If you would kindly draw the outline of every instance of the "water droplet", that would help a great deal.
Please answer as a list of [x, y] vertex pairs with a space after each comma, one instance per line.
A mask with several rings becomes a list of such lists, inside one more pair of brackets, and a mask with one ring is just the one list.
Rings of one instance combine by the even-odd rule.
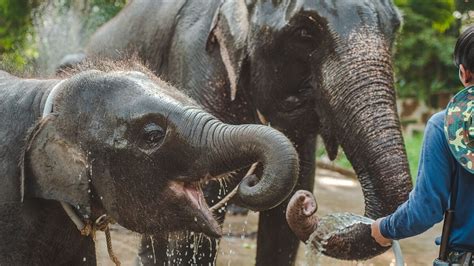
[[317, 230], [313, 232], [309, 238], [306, 243], [305, 254], [307, 261], [311, 261], [311, 265], [319, 265], [319, 259], [322, 253], [325, 249], [328, 239], [335, 235], [348, 230], [348, 229], [356, 224], [371, 224], [372, 220], [366, 217], [361, 216], [350, 213], [335, 213], [322, 217], [319, 222]]

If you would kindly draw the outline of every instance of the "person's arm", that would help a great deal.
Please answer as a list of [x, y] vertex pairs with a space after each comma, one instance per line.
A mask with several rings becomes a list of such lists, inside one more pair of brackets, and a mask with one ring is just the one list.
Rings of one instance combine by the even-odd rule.
[[454, 159], [451, 154], [442, 128], [438, 125], [430, 120], [427, 125], [425, 132], [418, 171], [418, 175], [415, 188], [410, 194], [408, 200], [404, 203], [392, 214], [382, 219], [377, 220], [372, 227], [372, 235], [377, 242], [382, 245], [387, 245], [390, 239], [402, 239], [422, 233], [443, 219], [444, 210], [446, 209], [449, 195], [450, 178], [454, 175]]
[[378, 244], [384, 247], [392, 245], [391, 244], [391, 240], [387, 238], [384, 237], [380, 231], [380, 222], [385, 218], [379, 218], [371, 224], [371, 235], [375, 240]]

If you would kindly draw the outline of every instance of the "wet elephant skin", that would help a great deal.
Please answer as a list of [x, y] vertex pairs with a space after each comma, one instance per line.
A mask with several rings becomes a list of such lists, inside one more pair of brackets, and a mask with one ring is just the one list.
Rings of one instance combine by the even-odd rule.
[[[383, 216], [395, 210], [397, 206], [407, 199], [411, 184], [406, 155], [396, 110], [392, 63], [392, 47], [401, 19], [391, 0], [353, 0], [341, 1], [317, 0], [279, 0], [167, 1], [135, 0], [94, 34], [86, 49], [87, 56], [103, 56], [113, 58], [136, 55], [150, 65], [153, 71], [184, 90], [209, 112], [226, 122], [234, 124], [267, 122], [290, 138], [297, 150], [300, 158], [300, 174], [296, 189], [313, 190], [314, 180], [316, 135], [321, 135], [331, 160], [335, 158], [339, 147], [343, 148], [359, 177], [364, 192], [366, 207], [365, 215], [372, 218]], [[293, 265], [299, 242], [285, 221], [286, 202], [278, 207], [260, 214], [256, 263], [260, 265]], [[202, 264], [215, 263], [215, 257], [206, 254], [215, 254], [216, 241], [209, 247], [205, 240], [196, 257], [191, 249], [181, 248], [171, 256], [158, 259]], [[385, 251], [369, 242], [366, 257], [371, 257]], [[207, 202], [216, 202], [216, 190], [208, 192]], [[350, 251], [337, 257], [355, 259]], [[357, 238], [361, 229], [347, 234]]]
[[[223, 123], [197, 106], [195, 102], [173, 87], [160, 80], [142, 66], [121, 64], [114, 68], [114, 62], [109, 62], [92, 69], [82, 69], [61, 80], [55, 79], [44, 80], [22, 79], [0, 71], [0, 173], [2, 185], [0, 196], [0, 265], [96, 265], [93, 239], [80, 233], [59, 203], [69, 204], [82, 222], [93, 221], [105, 214], [112, 220], [133, 231], [144, 234], [190, 230], [203, 233], [211, 237], [220, 237], [221, 228], [206, 204], [201, 188], [202, 182], [215, 182], [216, 178], [245, 167], [256, 161], [262, 162], [263, 168], [262, 178], [256, 183], [243, 182], [239, 187], [237, 196], [242, 204], [257, 211], [274, 207], [287, 198], [296, 184], [299, 164], [297, 154], [290, 141], [278, 131], [263, 125], [231, 125]], [[43, 112], [51, 99], [52, 112]]]

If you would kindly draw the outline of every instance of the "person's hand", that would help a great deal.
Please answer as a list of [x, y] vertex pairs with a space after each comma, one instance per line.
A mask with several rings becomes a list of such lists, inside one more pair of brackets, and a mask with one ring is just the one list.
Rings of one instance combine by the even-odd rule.
[[383, 218], [379, 218], [371, 224], [371, 235], [375, 240], [378, 244], [384, 247], [387, 247], [391, 245], [391, 240], [386, 238], [381, 234], [380, 229], [380, 222], [381, 222]]

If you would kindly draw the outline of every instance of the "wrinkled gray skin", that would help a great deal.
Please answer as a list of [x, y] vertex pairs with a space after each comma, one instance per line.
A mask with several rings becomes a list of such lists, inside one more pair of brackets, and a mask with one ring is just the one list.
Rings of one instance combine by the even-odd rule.
[[[340, 214], [336, 214], [333, 216], [327, 216], [321, 219], [316, 215], [317, 208], [317, 204], [315, 199], [311, 192], [303, 190], [298, 190], [292, 197], [289, 202], [287, 207], [286, 218], [289, 226], [298, 238], [311, 246], [311, 251], [315, 253], [320, 252], [328, 256], [346, 259], [357, 258], [361, 260], [370, 258], [369, 252], [367, 252], [367, 246], [360, 244], [371, 242], [372, 240], [370, 227], [367, 226], [372, 220], [356, 215], [348, 213]], [[353, 232], [358, 232], [358, 234], [353, 234]], [[332, 227], [332, 230], [327, 229]]]
[[289, 195], [296, 183], [298, 168], [297, 154], [287, 137], [275, 130], [261, 125], [226, 125], [197, 107], [195, 103], [178, 91], [155, 77], [134, 71], [106, 71], [90, 70], [73, 75], [59, 85], [59, 91], [54, 99], [53, 112], [40, 120], [47, 99], [58, 80], [43, 80], [21, 79], [0, 71], [0, 243], [0, 265], [96, 265], [94, 242], [91, 237], [82, 236], [60, 205], [59, 201], [70, 204], [81, 218], [94, 221], [104, 213], [128, 229], [144, 234], [189, 230], [201, 232], [213, 237], [220, 237], [221, 229], [205, 202], [199, 183], [227, 173], [247, 166], [258, 160], [265, 166], [260, 180], [246, 179], [239, 187], [238, 198], [251, 209], [262, 210], [278, 205]]
[[[300, 173], [297, 188], [312, 191], [314, 183], [315, 140], [317, 135], [321, 135], [331, 160], [337, 156], [338, 145], [342, 147], [358, 175], [364, 192], [366, 207], [365, 215], [374, 219], [389, 214], [405, 201], [411, 188], [410, 176], [396, 109], [391, 52], [394, 39], [400, 24], [400, 18], [391, 0], [223, 0], [197, 1], [134, 0], [119, 14], [95, 33], [86, 50], [87, 56], [126, 57], [133, 54], [146, 61], [156, 73], [182, 88], [208, 111], [226, 122], [234, 124], [259, 123], [257, 109], [273, 127], [281, 131], [293, 141], [300, 157]], [[286, 203], [274, 209], [260, 214], [257, 253], [257, 265], [287, 265], [294, 263], [298, 240], [290, 230], [285, 220]], [[353, 229], [348, 234], [366, 248], [365, 257], [375, 256], [385, 250], [370, 239], [363, 238], [365, 230]], [[204, 243], [197, 256], [197, 264], [214, 263], [214, 257], [209, 257]], [[192, 262], [192, 250], [181, 249], [173, 254], [189, 254], [180, 261]], [[348, 251], [339, 258], [359, 259]], [[208, 203], [215, 199], [216, 192], [209, 192]]]

